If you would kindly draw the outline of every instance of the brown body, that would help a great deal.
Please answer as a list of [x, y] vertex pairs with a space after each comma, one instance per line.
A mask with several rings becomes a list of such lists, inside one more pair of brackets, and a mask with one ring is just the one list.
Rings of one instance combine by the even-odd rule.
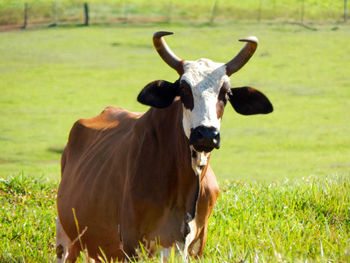
[[183, 109], [180, 100], [175, 100], [172, 105], [164, 109], [152, 108], [144, 114], [132, 113], [120, 108], [108, 107], [99, 115], [93, 118], [80, 120], [75, 123], [70, 133], [69, 140], [62, 157], [62, 180], [59, 188], [57, 202], [59, 220], [64, 231], [72, 242], [68, 260], [74, 261], [82, 247], [77, 240], [78, 232], [73, 213], [74, 208], [79, 227], [83, 249], [87, 249], [90, 257], [97, 259], [101, 249], [108, 259], [112, 258], [120, 260], [125, 257], [124, 252], [130, 256], [134, 255], [140, 241], [152, 251], [151, 242], [156, 240], [164, 248], [174, 246], [175, 242], [185, 244], [186, 236], [189, 232], [188, 224], [193, 218], [196, 225], [195, 238], [189, 245], [188, 254], [201, 257], [206, 240], [208, 219], [216, 201], [219, 191], [215, 176], [209, 165], [204, 168], [200, 177], [196, 176], [191, 166], [191, 156], [189, 144], [182, 127]]

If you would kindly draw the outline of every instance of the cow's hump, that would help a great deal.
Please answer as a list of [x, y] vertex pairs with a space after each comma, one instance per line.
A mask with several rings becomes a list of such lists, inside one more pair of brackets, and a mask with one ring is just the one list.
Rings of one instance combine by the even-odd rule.
[[77, 120], [71, 129], [70, 133], [67, 146], [65, 151], [68, 151], [71, 158], [79, 158], [84, 151], [91, 145], [95, 142], [108, 134], [113, 133], [121, 133], [125, 130], [131, 129], [136, 120], [143, 114], [128, 111], [122, 108], [117, 108], [112, 106], [108, 106], [98, 115], [94, 117], [90, 118], [85, 118]]

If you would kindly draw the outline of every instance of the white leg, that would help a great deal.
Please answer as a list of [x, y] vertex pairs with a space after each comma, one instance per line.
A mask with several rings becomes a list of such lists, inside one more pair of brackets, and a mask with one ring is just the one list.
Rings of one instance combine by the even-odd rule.
[[56, 249], [57, 263], [62, 263], [67, 262], [67, 259], [69, 255], [69, 248], [72, 242], [71, 241], [65, 232], [58, 217], [57, 216], [56, 223]]
[[191, 243], [192, 243], [196, 236], [197, 232], [197, 228], [196, 219], [194, 218], [188, 223], [190, 230], [190, 231], [186, 237], [185, 240], [184, 250], [183, 252], [185, 260], [189, 259], [188, 258], [189, 252], [189, 250], [188, 250]]
[[172, 247], [168, 247], [170, 248], [165, 248], [161, 249], [161, 263], [162, 263], [165, 261], [166, 263], [169, 256], [171, 253]]

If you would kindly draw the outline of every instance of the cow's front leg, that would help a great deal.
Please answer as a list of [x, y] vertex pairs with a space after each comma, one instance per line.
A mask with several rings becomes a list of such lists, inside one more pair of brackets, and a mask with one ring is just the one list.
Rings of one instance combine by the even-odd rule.
[[201, 181], [200, 192], [199, 197], [197, 203], [197, 208], [196, 215], [195, 219], [189, 222], [190, 232], [186, 238], [185, 253], [192, 257], [202, 257], [207, 238], [207, 230], [209, 217], [213, 210], [219, 193], [219, 189], [214, 172], [208, 164], [207, 169]]
[[142, 237], [140, 233], [140, 223], [142, 219], [137, 217], [137, 214], [132, 202], [129, 198], [124, 200], [122, 208], [120, 228], [120, 238], [122, 243], [123, 251], [128, 258], [131, 259], [138, 257], [136, 251], [139, 246]]
[[65, 232], [58, 217], [57, 216], [56, 223], [56, 251], [57, 263], [64, 263], [68, 262], [72, 263], [76, 262], [76, 260], [78, 256], [80, 251], [79, 246], [76, 245], [78, 244], [73, 244], [69, 237], [68, 236]]
[[188, 247], [188, 255], [195, 258], [202, 257], [206, 242], [207, 238], [207, 224], [206, 226], [202, 228], [199, 232], [197, 236]]

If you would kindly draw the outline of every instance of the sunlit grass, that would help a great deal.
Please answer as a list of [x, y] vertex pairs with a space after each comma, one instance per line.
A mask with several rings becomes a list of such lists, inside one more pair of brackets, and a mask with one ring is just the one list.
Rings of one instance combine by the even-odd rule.
[[[210, 219], [208, 239], [204, 256], [202, 262], [239, 262], [243, 260], [247, 262], [302, 262], [306, 260], [314, 262], [350, 262], [350, 178], [335, 175], [324, 178], [318, 178], [312, 177], [278, 183], [245, 183], [241, 181], [225, 182], [221, 184], [221, 193], [214, 211]], [[0, 262], [53, 262], [55, 258], [54, 238], [55, 232], [55, 198], [57, 185], [56, 181], [39, 178], [35, 178], [20, 174], [0, 181], [0, 229], [1, 227]], [[146, 250], [140, 249], [139, 253], [141, 262], [159, 262], [160, 256], [154, 259], [147, 259]], [[182, 262], [181, 254], [175, 254], [169, 262]], [[81, 262], [86, 262], [86, 258], [82, 257]]]

